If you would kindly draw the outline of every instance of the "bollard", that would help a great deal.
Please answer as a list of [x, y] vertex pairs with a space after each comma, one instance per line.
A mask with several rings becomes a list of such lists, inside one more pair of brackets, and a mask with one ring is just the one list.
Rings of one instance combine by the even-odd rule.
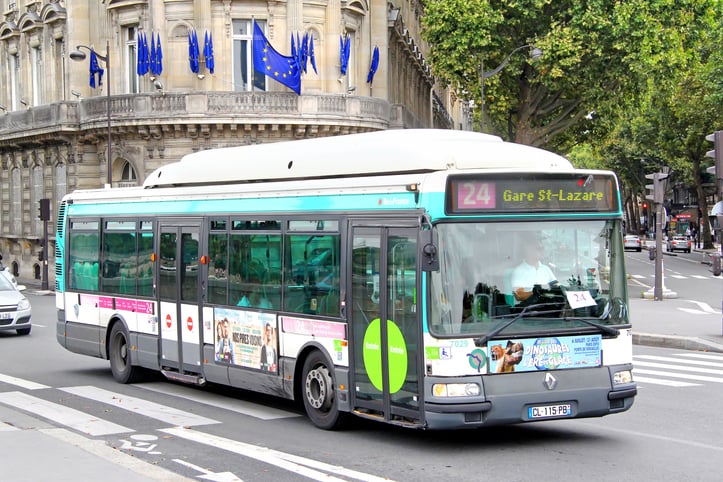
[[656, 254], [656, 248], [654, 247], [650, 247], [648, 248], [649, 252], [649, 259], [652, 260], [650, 261], [655, 260]]
[[721, 255], [718, 253], [716, 253], [712, 255], [712, 271], [715, 277], [716, 276], [720, 276], [721, 274]]

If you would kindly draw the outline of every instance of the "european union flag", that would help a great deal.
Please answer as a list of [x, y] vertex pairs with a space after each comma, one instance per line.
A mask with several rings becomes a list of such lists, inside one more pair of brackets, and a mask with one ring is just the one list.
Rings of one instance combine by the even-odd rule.
[[140, 76], [147, 74], [149, 70], [149, 53], [146, 36], [143, 32], [138, 32], [137, 39], [137, 74]]
[[97, 56], [94, 50], [91, 49], [90, 56], [90, 71], [89, 84], [91, 88], [96, 88], [96, 74], [97, 76], [97, 84], [98, 86], [102, 85], [102, 78], [104, 73], [104, 69], [99, 67]]
[[204, 53], [205, 63], [206, 67], [210, 74], [214, 74], [215, 62], [214, 58], [213, 45], [212, 33], [206, 31], [204, 43]]
[[315, 73], [317, 73], [318, 75], [317, 68], [315, 59], [314, 46], [314, 42], [313, 35], [310, 35], [309, 52], [310, 61]]
[[372, 57], [370, 68], [367, 79], [367, 83], [372, 83], [375, 74], [378, 68], [379, 62], [379, 50], [378, 46], [375, 46]]
[[189, 64], [190, 68], [193, 73], [199, 73], [199, 49], [197, 37], [195, 29], [191, 33], [190, 29], [188, 33], [189, 51]]
[[254, 70], [272, 78], [281, 83], [300, 95], [301, 77], [301, 71], [297, 59], [292, 56], [285, 56], [279, 53], [272, 47], [256, 22], [254, 20], [253, 47], [253, 54]]
[[160, 33], [156, 38], [157, 43], [156, 47], [155, 68], [155, 75], [160, 76], [163, 70], [163, 55], [160, 37]]
[[348, 33], [345, 37], [340, 36], [340, 71], [342, 75], [346, 75], [348, 67], [350, 56], [350, 37]]

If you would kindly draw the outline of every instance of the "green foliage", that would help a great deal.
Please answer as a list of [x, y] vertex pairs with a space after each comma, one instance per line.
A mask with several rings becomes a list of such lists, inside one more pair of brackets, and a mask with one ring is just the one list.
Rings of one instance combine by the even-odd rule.
[[[706, 48], [711, 51], [710, 31], [719, 29], [720, 17], [720, 0], [593, 0], [585, 2], [565, 0], [435, 0], [426, 3], [422, 34], [431, 46], [430, 58], [435, 73], [479, 105], [481, 96], [480, 67], [483, 62], [487, 73], [501, 64], [509, 53], [523, 45], [532, 44], [543, 50], [543, 57], [532, 63], [525, 49], [513, 55], [505, 68], [485, 81], [485, 102], [486, 122], [494, 133], [503, 134], [507, 129], [507, 120], [512, 112], [515, 123], [515, 140], [568, 153], [579, 143], [593, 143], [597, 152], [619, 130], [621, 122], [633, 122], [636, 127], [629, 133], [634, 136], [645, 130], [644, 122], [634, 120], [649, 106], [653, 109], [656, 92], [672, 92], [679, 84], [679, 74], [688, 71], [692, 61], [696, 62]], [[720, 73], [711, 71], [707, 75], [721, 80]], [[722, 99], [720, 89], [710, 98]]]

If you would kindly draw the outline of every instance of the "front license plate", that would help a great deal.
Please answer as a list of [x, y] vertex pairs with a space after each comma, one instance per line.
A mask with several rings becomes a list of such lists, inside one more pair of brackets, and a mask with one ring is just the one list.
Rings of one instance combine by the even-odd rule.
[[570, 402], [561, 404], [538, 406], [534, 406], [528, 407], [528, 419], [537, 419], [555, 417], [568, 417], [572, 415], [572, 408]]
[[0, 313], [0, 319], [10, 319], [13, 317], [13, 313], [8, 312], [6, 313]]

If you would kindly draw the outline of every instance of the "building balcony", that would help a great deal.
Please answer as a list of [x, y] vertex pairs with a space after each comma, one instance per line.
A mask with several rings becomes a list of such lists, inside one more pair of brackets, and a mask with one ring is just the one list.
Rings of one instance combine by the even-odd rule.
[[[141, 138], [158, 138], [165, 133], [191, 136], [210, 135], [212, 129], [230, 126], [241, 133], [246, 130], [279, 130], [298, 138], [396, 128], [419, 127], [431, 127], [430, 121], [416, 119], [400, 105], [392, 105], [382, 99], [344, 95], [306, 94], [302, 96], [281, 92], [193, 92], [187, 93], [157, 92], [111, 96], [111, 129], [114, 134], [137, 135]], [[79, 100], [65, 101], [0, 114], [0, 152], [70, 142], [78, 136], [105, 138], [108, 126], [107, 97], [100, 95]]]

